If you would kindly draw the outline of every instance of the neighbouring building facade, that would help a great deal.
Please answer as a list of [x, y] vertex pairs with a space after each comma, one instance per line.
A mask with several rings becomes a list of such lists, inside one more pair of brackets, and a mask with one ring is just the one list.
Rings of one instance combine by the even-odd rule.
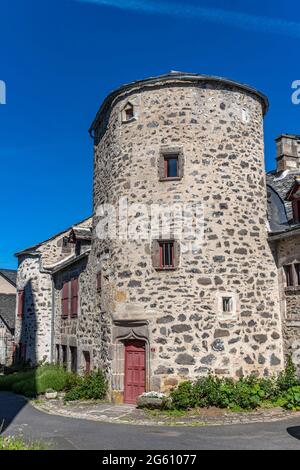
[[16, 283], [17, 271], [6, 269], [0, 269], [0, 367], [9, 367], [13, 364], [14, 344], [15, 317], [16, 303]]
[[[104, 100], [90, 129], [94, 142], [93, 216], [44, 242], [19, 253], [16, 341], [22, 358], [31, 362], [56, 361], [75, 371], [86, 372], [99, 367], [105, 370], [109, 381], [111, 398], [116, 401], [133, 403], [144, 390], [167, 391], [181, 380], [194, 379], [209, 372], [222, 376], [237, 377], [253, 373], [267, 376], [278, 373], [284, 367], [284, 354], [297, 352], [300, 322], [298, 303], [300, 298], [300, 254], [298, 249], [297, 232], [300, 228], [300, 137], [284, 135], [277, 140], [277, 170], [265, 176], [263, 118], [268, 108], [268, 98], [249, 86], [216, 77], [172, 72], [166, 75], [121, 86]], [[184, 236], [178, 230], [178, 214], [186, 214]], [[168, 224], [162, 224], [162, 208], [169, 210]], [[189, 230], [201, 218], [200, 230], [193, 233]], [[154, 231], [152, 225], [153, 219], [160, 222]]]

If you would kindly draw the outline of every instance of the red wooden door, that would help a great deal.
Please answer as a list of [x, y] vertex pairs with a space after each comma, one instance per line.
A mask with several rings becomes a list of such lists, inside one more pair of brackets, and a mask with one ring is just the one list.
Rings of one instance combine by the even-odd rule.
[[136, 403], [137, 397], [145, 391], [145, 343], [142, 341], [133, 340], [125, 343], [125, 369], [124, 392], [124, 403]]

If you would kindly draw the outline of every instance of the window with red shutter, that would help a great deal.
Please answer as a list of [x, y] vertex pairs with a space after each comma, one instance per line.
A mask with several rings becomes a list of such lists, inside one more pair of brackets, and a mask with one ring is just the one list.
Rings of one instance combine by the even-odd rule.
[[21, 318], [23, 317], [24, 309], [24, 290], [20, 290], [19, 292], [18, 290], [18, 317]]
[[69, 314], [69, 282], [65, 282], [63, 283], [62, 294], [62, 317], [66, 318]]
[[78, 313], [78, 278], [73, 278], [71, 281], [71, 316], [75, 317]]
[[174, 267], [174, 242], [172, 241], [163, 241], [165, 242], [160, 242], [159, 247], [160, 245], [160, 267], [163, 268], [170, 268]]

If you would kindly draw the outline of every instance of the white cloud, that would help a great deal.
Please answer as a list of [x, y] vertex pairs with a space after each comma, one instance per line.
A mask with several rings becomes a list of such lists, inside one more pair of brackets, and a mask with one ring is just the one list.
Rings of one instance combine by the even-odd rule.
[[180, 4], [176, 3], [156, 2], [152, 0], [74, 0], [78, 2], [94, 4], [101, 6], [113, 7], [124, 10], [128, 10], [140, 12], [148, 14], [158, 14], [199, 20], [222, 24], [249, 31], [257, 32], [270, 33], [284, 35], [296, 38], [300, 38], [300, 22], [289, 21], [282, 19], [256, 15], [252, 15], [245, 13], [222, 9], [199, 7], [194, 5]]

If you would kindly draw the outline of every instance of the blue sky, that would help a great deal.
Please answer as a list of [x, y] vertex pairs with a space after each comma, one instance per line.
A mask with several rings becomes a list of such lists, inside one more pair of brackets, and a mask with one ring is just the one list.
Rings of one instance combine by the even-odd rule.
[[266, 93], [270, 100], [270, 110], [265, 120], [265, 134], [267, 169], [274, 168], [275, 137], [282, 132], [300, 134], [300, 107], [291, 103], [291, 83], [300, 78], [298, 53], [300, 38], [300, 9], [297, 1], [262, 0], [203, 0], [166, 0], [162, 2], [150, 0], [2, 0], [0, 38], [1, 51], [0, 80], [5, 81], [7, 89], [7, 105], [0, 105], [1, 205], [0, 268], [16, 268], [15, 252], [44, 239], [89, 215], [92, 207], [92, 186], [93, 146], [87, 130], [101, 102], [108, 92], [123, 83], [176, 70], [223, 76], [247, 83]]

